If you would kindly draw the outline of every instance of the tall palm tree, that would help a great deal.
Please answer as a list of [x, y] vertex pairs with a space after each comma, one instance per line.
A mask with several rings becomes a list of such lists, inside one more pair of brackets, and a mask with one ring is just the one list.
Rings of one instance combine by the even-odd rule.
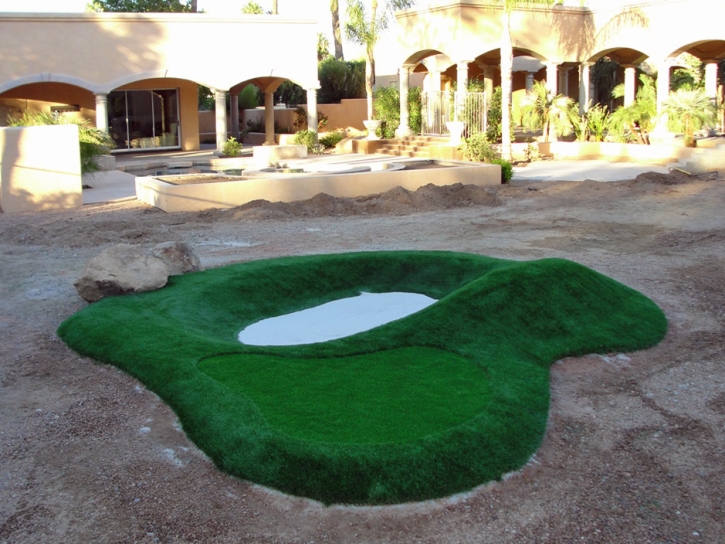
[[517, 8], [535, 5], [542, 5], [551, 6], [555, 0], [489, 0], [490, 2], [503, 8], [502, 17], [501, 58], [502, 115], [502, 158], [510, 161], [511, 155], [511, 105], [512, 83], [513, 48], [511, 37], [511, 30], [510, 26], [511, 14]]
[[278, 0], [272, 0], [272, 14], [278, 14]]
[[340, 22], [339, 9], [339, 0], [330, 0], [330, 9], [331, 13], [335, 56], [336, 60], [344, 60]]
[[390, 0], [380, 9], [379, 0], [371, 0], [370, 5], [370, 12], [367, 11], [362, 0], [348, 0], [346, 32], [348, 39], [365, 47], [366, 55], [366, 84], [367, 106], [367, 119], [373, 119], [373, 88], [375, 81], [375, 68], [374, 49], [381, 34], [388, 27], [388, 11], [404, 9], [415, 5], [415, 0]]

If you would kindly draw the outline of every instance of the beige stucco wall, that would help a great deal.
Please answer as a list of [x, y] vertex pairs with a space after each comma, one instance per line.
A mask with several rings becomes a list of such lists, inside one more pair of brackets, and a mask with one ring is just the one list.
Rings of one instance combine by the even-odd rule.
[[0, 210], [6, 213], [82, 207], [82, 186], [78, 129], [74, 124], [54, 126], [20, 127], [0, 128]]
[[[107, 92], [131, 82], [154, 77], [170, 77], [190, 80], [212, 88], [226, 90], [243, 81], [270, 76], [293, 80], [305, 88], [317, 87], [316, 21], [244, 15], [223, 18], [201, 14], [97, 13], [93, 14], [1, 14], [0, 23], [0, 93], [21, 84], [46, 81], [59, 81], [76, 85], [96, 93]], [[240, 37], [248, 44], [266, 44], [253, 54], [240, 56], [238, 63], [231, 60], [240, 50]], [[270, 39], [271, 36], [285, 36], [284, 44]]]
[[[627, 48], [634, 49], [656, 62], [669, 56], [674, 56], [700, 42], [725, 39], [722, 22], [725, 18], [725, 2], [718, 0], [674, 0], [667, 2], [635, 3], [628, 7], [616, 6], [593, 9], [584, 7], [556, 6], [549, 8], [529, 6], [518, 9], [511, 14], [511, 37], [516, 49], [546, 61], [578, 63], [597, 59], [614, 49]], [[436, 51], [447, 55], [452, 62], [471, 61], [490, 52], [492, 59], [497, 59], [502, 32], [503, 10], [488, 0], [442, 1], [433, 5], [400, 12], [396, 15], [398, 24], [398, 65], [414, 64]]]
[[212, 208], [230, 208], [261, 199], [277, 202], [290, 202], [307, 199], [321, 193], [336, 197], [352, 197], [385, 192], [397, 186], [413, 191], [430, 183], [441, 186], [459, 183], [483, 186], [501, 184], [501, 173], [499, 165], [463, 163], [456, 168], [367, 172], [334, 175], [318, 174], [307, 176], [293, 176], [275, 178], [263, 177], [216, 183], [172, 185], [150, 177], [136, 177], [136, 193], [139, 200], [168, 212], [195, 211]]

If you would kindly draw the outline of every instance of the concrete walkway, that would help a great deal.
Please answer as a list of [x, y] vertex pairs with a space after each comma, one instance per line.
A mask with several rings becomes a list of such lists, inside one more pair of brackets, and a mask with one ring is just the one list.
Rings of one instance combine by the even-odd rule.
[[514, 168], [513, 180], [545, 181], [582, 181], [589, 180], [603, 182], [618, 181], [636, 178], [640, 173], [651, 172], [667, 173], [669, 169], [665, 166], [636, 163], [616, 162], [609, 162], [601, 160], [583, 160], [579, 161], [541, 161], [530, 163], [524, 166], [518, 166]]
[[[579, 181], [590, 180], [604, 182], [632, 179], [641, 173], [653, 171], [667, 174], [669, 168], [662, 166], [637, 163], [616, 163], [599, 160], [587, 160], [585, 161], [541, 161], [515, 167], [513, 180], [546, 181]], [[93, 204], [131, 199], [135, 199], [135, 176], [119, 170], [96, 173], [93, 178], [83, 181], [93, 187], [83, 190], [83, 204]], [[213, 149], [203, 149], [199, 151], [125, 155], [116, 155], [116, 165], [123, 169], [144, 169], [145, 165], [187, 160], [202, 161], [218, 158], [213, 154]], [[396, 159], [387, 155], [336, 154], [334, 155], [314, 155], [307, 158], [287, 161], [291, 166], [298, 167], [326, 164], [344, 163], [358, 165], [380, 162], [389, 162]], [[253, 160], [249, 156], [249, 164], [253, 166]]]

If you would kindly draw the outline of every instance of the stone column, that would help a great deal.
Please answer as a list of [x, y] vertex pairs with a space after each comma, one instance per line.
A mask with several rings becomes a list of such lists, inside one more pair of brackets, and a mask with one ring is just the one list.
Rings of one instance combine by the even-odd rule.
[[308, 130], [312, 130], [316, 135], [318, 131], [318, 127], [317, 100], [317, 88], [308, 88], [307, 91], [307, 106], [308, 126]]
[[217, 152], [221, 153], [224, 145], [227, 140], [227, 132], [226, 97], [228, 93], [227, 91], [219, 90], [214, 90], [215, 102], [216, 135]]
[[525, 87], [526, 91], [530, 91], [533, 87], [534, 81], [535, 72], [530, 72], [530, 71], [526, 73], [525, 80]]
[[400, 103], [400, 122], [395, 132], [395, 138], [402, 138], [414, 135], [409, 126], [408, 96], [409, 86], [409, 67], [404, 66], [399, 69]]
[[570, 67], [560, 68], [558, 75], [559, 79], [558, 90], [559, 94], [566, 96], [570, 95], [569, 94], [569, 86], [568, 81], [569, 77], [569, 73], [571, 69]]
[[628, 107], [634, 103], [636, 99], [636, 65], [622, 65], [624, 68], [624, 84], [625, 88], [624, 101], [624, 107]]
[[457, 64], [457, 90], [456, 97], [455, 120], [459, 122], [462, 112], [468, 84], [468, 61], [462, 61]]
[[560, 63], [556, 62], [547, 62], [546, 65], [546, 74], [547, 88], [549, 92], [554, 95], [558, 94], [558, 67]]
[[670, 59], [666, 59], [659, 64], [656, 84], [657, 100], [657, 111], [658, 115], [662, 115], [663, 106], [664, 102], [668, 99], [670, 91]]
[[717, 83], [718, 81], [718, 65], [717, 61], [707, 59], [705, 67], [705, 90], [708, 97], [715, 103], [717, 103], [718, 89]]
[[230, 96], [231, 110], [230, 114], [231, 132], [232, 135], [238, 142], [240, 138], [239, 119], [239, 93], [232, 93]]
[[96, 108], [96, 128], [104, 132], [108, 132], [108, 113], [107, 94], [103, 93], [95, 94]]
[[486, 65], [483, 67], [484, 81], [484, 92], [486, 93], [487, 101], [489, 101], [493, 93], [494, 85], [494, 79], [496, 67], [494, 66]]
[[579, 71], [579, 111], [581, 115], [589, 109], [591, 97], [590, 93], [591, 83], [590, 68], [594, 63], [587, 62], [580, 64]]
[[430, 80], [429, 85], [429, 92], [441, 92], [441, 71], [437, 70], [434, 70], [429, 73]]
[[274, 91], [265, 91], [264, 96], [264, 101], [265, 111], [264, 115], [265, 121], [265, 141], [263, 145], [275, 145], [274, 122]]

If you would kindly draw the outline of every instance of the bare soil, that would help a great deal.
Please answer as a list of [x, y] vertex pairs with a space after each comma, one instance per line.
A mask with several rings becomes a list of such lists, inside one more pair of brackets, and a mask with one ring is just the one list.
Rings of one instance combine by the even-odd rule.
[[[234, 210], [171, 214], [134, 202], [87, 206], [81, 210], [0, 216], [0, 542], [119, 542], [305, 543], [336, 542], [614, 543], [725, 542], [725, 183], [649, 173], [631, 181], [611, 183], [581, 182], [520, 183], [486, 189], [457, 186], [438, 189], [430, 186], [413, 193], [397, 189], [383, 195], [348, 200], [319, 196], [301, 204], [254, 203]], [[85, 305], [72, 287], [86, 261], [113, 243], [151, 244], [177, 239], [192, 244], [207, 267], [277, 256], [351, 251], [417, 249], [463, 251], [517, 260], [559, 256], [580, 262], [647, 294], [663, 308], [670, 322], [665, 341], [650, 350], [624, 354], [615, 353], [562, 360], [551, 368], [551, 415], [542, 447], [526, 467], [500, 482], [485, 485], [466, 494], [430, 502], [374, 508], [323, 505], [256, 486], [219, 472], [179, 429], [174, 413], [134, 378], [71, 352], [54, 334], [61, 321]]]

